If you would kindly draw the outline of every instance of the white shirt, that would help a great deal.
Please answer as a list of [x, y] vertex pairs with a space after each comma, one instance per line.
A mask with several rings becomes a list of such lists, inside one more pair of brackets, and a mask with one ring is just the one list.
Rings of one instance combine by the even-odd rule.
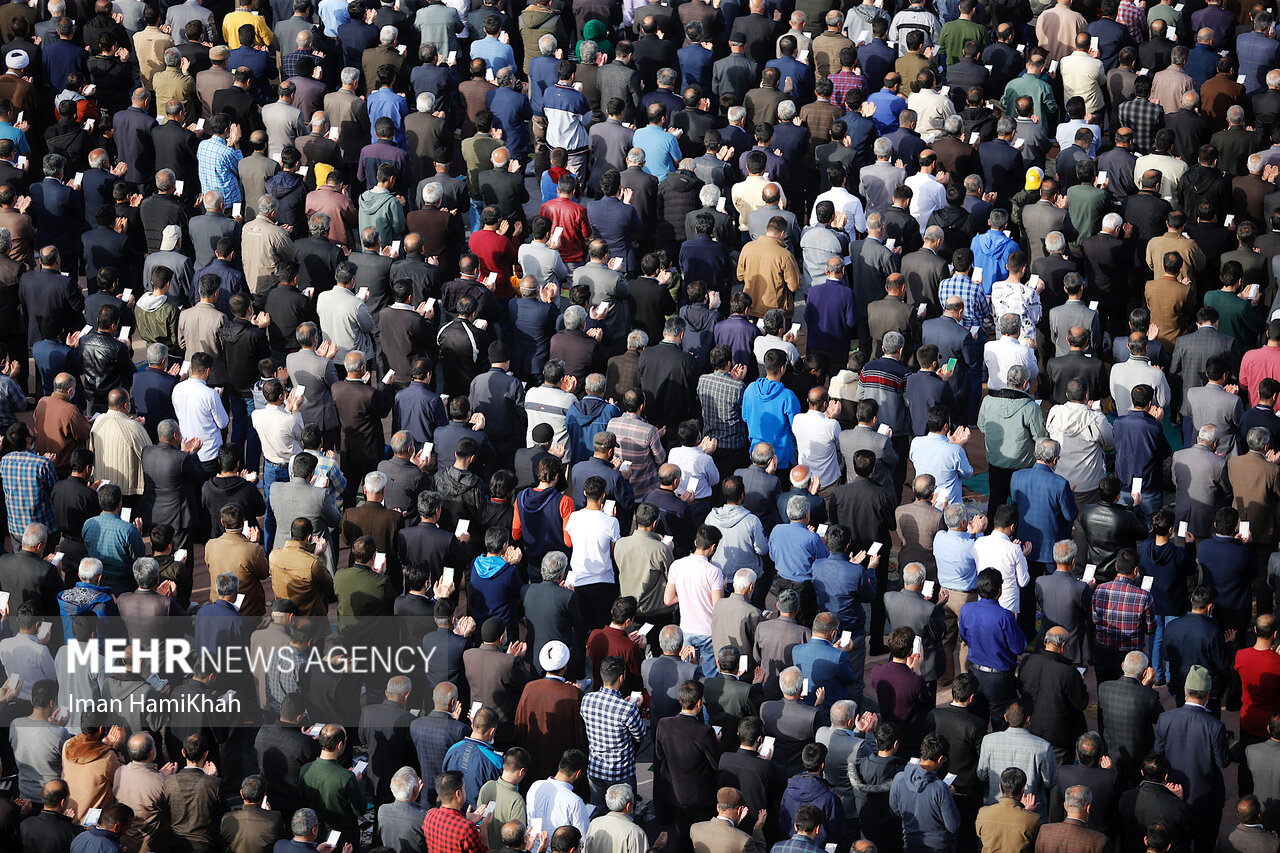
[[296, 412], [288, 412], [282, 404], [270, 404], [251, 413], [252, 424], [261, 441], [264, 456], [275, 465], [287, 465], [293, 456], [301, 451], [300, 438], [303, 427], [302, 416]]
[[668, 462], [677, 465], [681, 471], [681, 479], [676, 489], [676, 494], [681, 495], [686, 491], [691, 477], [697, 477], [699, 482], [694, 494], [695, 499], [710, 498], [712, 491], [712, 486], [720, 481], [720, 475], [718, 469], [711, 457], [705, 453], [698, 447], [679, 446], [672, 449], [668, 456]]
[[223, 442], [222, 430], [228, 426], [229, 420], [220, 395], [206, 384], [204, 379], [190, 378], [177, 384], [172, 392], [172, 401], [182, 435], [186, 439], [198, 437], [203, 441], [197, 455], [200, 461], [205, 462], [216, 459]]
[[1030, 582], [1027, 561], [1021, 547], [1015, 543], [1003, 532], [996, 530], [986, 536], [980, 537], [975, 541], [973, 547], [976, 566], [979, 572], [988, 568], [994, 568], [1000, 571], [1003, 581], [999, 604], [1006, 609], [1019, 614], [1019, 589]]
[[602, 510], [582, 509], [571, 513], [565, 525], [565, 533], [571, 547], [569, 584], [575, 587], [598, 583], [612, 583], [614, 579], [614, 568], [611, 545], [620, 538], [620, 528], [616, 517], [606, 514]]
[[[1073, 96], [1081, 97], [1085, 100], [1087, 113], [1101, 114], [1105, 105], [1104, 94], [1106, 83], [1106, 75], [1102, 61], [1084, 51], [1076, 50], [1060, 61], [1060, 76], [1064, 90], [1064, 101]], [[1093, 150], [1096, 151], [1097, 138]]]
[[1169, 383], [1163, 371], [1152, 365], [1146, 357], [1130, 357], [1126, 361], [1113, 365], [1110, 376], [1110, 390], [1118, 418], [1132, 410], [1131, 391], [1137, 384], [1148, 384], [1154, 389], [1154, 404], [1167, 409], [1171, 394]]
[[923, 172], [919, 172], [907, 179], [906, 184], [913, 192], [909, 210], [923, 230], [933, 213], [946, 205], [946, 188], [932, 175]]
[[17, 674], [21, 679], [21, 688], [17, 697], [25, 701], [30, 701], [32, 688], [36, 682], [45, 679], [58, 679], [52, 656], [47, 647], [39, 643], [34, 634], [19, 634], [0, 641], [0, 664], [10, 676]]
[[1003, 390], [1007, 385], [1007, 376], [1009, 368], [1017, 364], [1022, 364], [1028, 368], [1030, 378], [1035, 378], [1038, 374], [1035, 350], [1023, 345], [1015, 338], [1001, 335], [997, 340], [986, 343], [984, 351], [984, 362], [988, 375], [988, 387], [990, 391]]
[[799, 463], [808, 467], [812, 476], [816, 476], [822, 486], [835, 485], [840, 476], [838, 440], [841, 430], [838, 420], [828, 418], [824, 412], [810, 410], [796, 416], [791, 424], [796, 443]]
[[817, 204], [823, 201], [830, 201], [837, 212], [844, 212], [847, 219], [846, 232], [856, 231], [865, 234], [867, 230], [864, 206], [860, 198], [843, 187], [833, 187], [815, 198], [809, 224], [813, 226], [818, 224], [816, 212]]
[[772, 349], [778, 349], [785, 352], [790, 364], [795, 365], [799, 359], [798, 351], [792, 343], [784, 341], [780, 336], [761, 334], [755, 340], [753, 347], [753, 352], [759, 365], [763, 368], [763, 360], [768, 351]]
[[526, 813], [529, 820], [540, 818], [544, 827], [557, 827], [569, 825], [577, 827], [585, 838], [588, 828], [588, 811], [581, 798], [576, 795], [568, 784], [553, 777], [533, 782], [526, 799]]

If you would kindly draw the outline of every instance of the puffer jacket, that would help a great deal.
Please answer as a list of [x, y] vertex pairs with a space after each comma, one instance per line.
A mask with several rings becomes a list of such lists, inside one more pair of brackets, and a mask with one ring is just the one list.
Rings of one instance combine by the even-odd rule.
[[90, 404], [90, 413], [106, 410], [108, 393], [113, 389], [131, 387], [134, 370], [130, 347], [107, 334], [95, 330], [80, 338], [77, 351], [81, 367], [81, 381]]
[[897, 755], [881, 757], [872, 745], [859, 745], [850, 756], [848, 762], [848, 773], [864, 835], [874, 841], [884, 838], [892, 839], [901, 837], [901, 822], [888, 808], [889, 794], [893, 780], [907, 767], [907, 758]]
[[682, 241], [685, 233], [685, 222], [686, 216], [702, 207], [699, 195], [704, 184], [693, 172], [677, 169], [671, 171], [659, 184], [657, 194], [657, 204], [659, 216], [658, 227], [658, 236], [660, 240], [676, 243]]

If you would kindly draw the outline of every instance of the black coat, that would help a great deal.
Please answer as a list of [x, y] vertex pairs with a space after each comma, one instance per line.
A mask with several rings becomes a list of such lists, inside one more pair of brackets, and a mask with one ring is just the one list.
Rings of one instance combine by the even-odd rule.
[[1024, 658], [1019, 669], [1019, 678], [1022, 691], [1034, 703], [1028, 731], [1046, 740], [1057, 749], [1066, 750], [1069, 754], [1073, 751], [1076, 738], [1085, 732], [1084, 708], [1089, 704], [1089, 696], [1082, 677], [1072, 661], [1057, 652], [1042, 651]]
[[699, 373], [694, 359], [677, 344], [664, 341], [656, 345], [652, 344], [641, 353], [639, 360], [640, 380], [647, 404], [646, 411], [652, 424], [660, 428], [666, 426], [671, 433], [683, 420], [698, 416], [699, 407], [696, 389]]

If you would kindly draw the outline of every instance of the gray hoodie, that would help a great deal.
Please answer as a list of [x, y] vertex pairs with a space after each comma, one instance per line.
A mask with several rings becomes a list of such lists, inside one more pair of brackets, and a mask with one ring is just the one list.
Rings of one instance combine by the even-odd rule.
[[1067, 479], [1075, 491], [1095, 489], [1106, 474], [1105, 451], [1113, 447], [1113, 431], [1111, 423], [1100, 411], [1096, 411], [1083, 403], [1069, 402], [1052, 407], [1045, 423], [1049, 436], [1061, 444], [1061, 455], [1056, 472]]
[[722, 539], [711, 560], [721, 571], [727, 583], [731, 582], [734, 574], [739, 568], [750, 568], [760, 577], [762, 570], [762, 558], [769, 553], [768, 539], [758, 518], [742, 505], [727, 504], [711, 511], [706, 520], [708, 525], [718, 528], [722, 534]]

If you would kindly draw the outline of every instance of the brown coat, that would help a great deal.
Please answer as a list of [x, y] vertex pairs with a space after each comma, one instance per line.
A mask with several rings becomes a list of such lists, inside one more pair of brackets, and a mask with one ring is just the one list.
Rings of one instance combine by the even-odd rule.
[[763, 837], [758, 829], [752, 835], [725, 820], [714, 818], [709, 820], [693, 824], [689, 831], [694, 853], [764, 853], [765, 847]]
[[751, 314], [759, 317], [772, 308], [781, 308], [789, 315], [794, 308], [794, 293], [799, 289], [801, 282], [801, 273], [794, 256], [779, 238], [764, 234], [747, 244], [740, 253], [737, 271], [737, 277], [752, 300]]
[[76, 810], [75, 823], [82, 823], [86, 811], [90, 808], [108, 808], [116, 803], [113, 784], [120, 761], [114, 750], [104, 744], [99, 737], [80, 734], [64, 742], [62, 748], [63, 771], [62, 776], [69, 789], [67, 805]]
[[273, 594], [275, 598], [287, 598], [295, 602], [301, 615], [316, 616], [327, 614], [328, 603], [333, 597], [333, 580], [323, 560], [312, 553], [303, 550], [298, 540], [288, 540], [283, 547], [272, 549], [269, 560]]
[[1144, 291], [1152, 322], [1158, 325], [1159, 331], [1157, 338], [1171, 351], [1177, 339], [1183, 332], [1192, 300], [1192, 291], [1190, 286], [1170, 278], [1162, 277], [1147, 282]]
[[1251, 537], [1255, 543], [1274, 544], [1277, 538], [1276, 514], [1280, 490], [1280, 466], [1267, 460], [1264, 454], [1256, 451], [1249, 451], [1243, 455], [1231, 457], [1227, 464], [1227, 472], [1234, 496], [1234, 505], [1241, 521], [1249, 521]]
[[561, 756], [568, 749], [587, 750], [585, 727], [580, 711], [582, 693], [575, 685], [553, 677], [546, 677], [529, 683], [524, 688], [515, 712], [516, 741], [526, 746], [531, 754], [530, 776], [540, 779], [555, 776]]
[[54, 453], [53, 463], [60, 476], [65, 476], [70, 467], [69, 457], [73, 450], [89, 446], [90, 426], [82, 411], [70, 402], [55, 396], [41, 398], [37, 405], [34, 416], [35, 450], [39, 454]]
[[513, 733], [517, 707], [526, 685], [532, 678], [523, 662], [495, 646], [486, 644], [463, 652], [463, 666], [466, 679], [471, 688], [472, 702], [480, 702], [498, 715], [498, 729], [496, 737], [497, 742], [511, 742]]
[[[246, 596], [239, 612], [252, 624], [265, 613], [265, 596], [261, 582], [269, 576], [270, 568], [265, 552], [261, 545], [250, 541], [237, 531], [228, 531], [221, 536], [211, 540], [205, 545], [205, 558], [212, 579], [225, 572], [233, 572], [240, 580], [239, 592]], [[210, 583], [210, 602], [217, 600], [216, 583]]]
[[977, 816], [975, 828], [985, 853], [1032, 853], [1036, 844], [1036, 837], [1041, 825], [1041, 818], [1037, 813], [1025, 809], [1020, 802], [1008, 797], [1001, 797], [997, 803], [980, 809]]
[[1107, 836], [1086, 826], [1083, 822], [1072, 818], [1067, 818], [1063, 822], [1049, 824], [1041, 827], [1035, 843], [1035, 853], [1104, 853], [1108, 848]]
[[[341, 526], [343, 537], [349, 547], [360, 537], [367, 535], [373, 538], [376, 551], [386, 554], [386, 570], [389, 577], [398, 578], [401, 570], [398, 553], [395, 543], [397, 534], [404, 528], [404, 518], [398, 511], [388, 508], [381, 502], [366, 501], [344, 511]], [[354, 565], [354, 559], [349, 564]]]

